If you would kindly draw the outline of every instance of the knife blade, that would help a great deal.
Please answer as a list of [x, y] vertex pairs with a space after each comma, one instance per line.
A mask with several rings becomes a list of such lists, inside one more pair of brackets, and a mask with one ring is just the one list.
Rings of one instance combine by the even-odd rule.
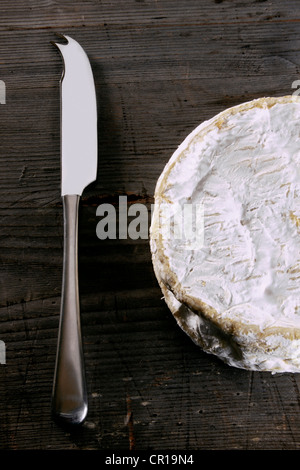
[[97, 108], [95, 87], [92, 69], [87, 55], [78, 42], [66, 35], [58, 35], [67, 40], [67, 44], [53, 43], [59, 50], [63, 59], [64, 67], [60, 84], [61, 158], [61, 193], [63, 208], [64, 234], [63, 265], [60, 316], [56, 359], [52, 395], [52, 412], [54, 419], [66, 424], [81, 424], [85, 420], [88, 410], [87, 388], [86, 384], [82, 340], [79, 300], [78, 269], [78, 211], [80, 198], [84, 189], [92, 182], [96, 180], [97, 170]]

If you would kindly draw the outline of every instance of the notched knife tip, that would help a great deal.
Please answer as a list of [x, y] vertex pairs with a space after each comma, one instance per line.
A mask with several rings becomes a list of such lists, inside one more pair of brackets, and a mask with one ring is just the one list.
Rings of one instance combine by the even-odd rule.
[[55, 34], [61, 39], [65, 40], [67, 42], [63, 43], [58, 43], [52, 40], [51, 39], [50, 43], [55, 46], [59, 49], [64, 46], [68, 45], [69, 43], [68, 35], [67, 37], [66, 35], [56, 32]]

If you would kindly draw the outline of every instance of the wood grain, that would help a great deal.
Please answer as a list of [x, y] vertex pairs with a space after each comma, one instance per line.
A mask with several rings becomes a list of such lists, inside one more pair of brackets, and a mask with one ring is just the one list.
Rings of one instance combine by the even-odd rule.
[[[255, 373], [229, 368], [194, 345], [178, 327], [163, 301], [152, 268], [148, 240], [99, 240], [96, 234], [98, 204], [108, 201], [117, 207], [119, 195], [127, 195], [129, 203], [142, 202], [150, 209], [157, 179], [174, 150], [196, 125], [228, 107], [258, 97], [291, 94], [293, 81], [299, 79], [300, 55], [300, 5], [296, 0], [280, 1], [195, 0], [83, 1], [3, 1], [0, 6], [0, 79], [6, 83], [6, 104], [0, 106], [0, 339], [6, 343], [7, 362], [0, 366], [0, 449], [15, 450], [234, 450], [300, 450], [299, 375]], [[62, 70], [61, 58], [51, 42], [56, 40], [56, 32], [68, 34], [80, 42], [88, 54], [94, 71], [99, 111], [99, 161], [98, 178], [84, 193], [80, 207], [79, 240], [79, 267], [83, 336], [90, 407], [87, 421], [80, 430], [66, 432], [51, 421], [50, 400], [55, 357], [62, 274], [62, 207], [60, 198], [59, 83]]]

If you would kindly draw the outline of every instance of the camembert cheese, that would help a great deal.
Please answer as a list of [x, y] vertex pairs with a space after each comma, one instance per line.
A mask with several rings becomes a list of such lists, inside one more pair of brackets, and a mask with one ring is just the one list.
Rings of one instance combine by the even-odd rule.
[[[155, 192], [155, 202], [150, 231], [150, 243], [154, 269], [166, 302], [181, 328], [208, 353], [214, 354], [230, 365], [244, 369], [277, 372], [300, 372], [300, 99], [297, 95], [277, 98], [262, 98], [230, 108], [197, 127], [176, 150], [158, 180]], [[180, 225], [187, 226], [184, 216], [186, 206], [196, 210], [187, 223], [195, 226], [186, 238]]]

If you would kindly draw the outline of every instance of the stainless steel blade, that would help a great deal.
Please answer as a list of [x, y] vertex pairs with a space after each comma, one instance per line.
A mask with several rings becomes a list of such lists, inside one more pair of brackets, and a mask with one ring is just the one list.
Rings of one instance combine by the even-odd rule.
[[81, 195], [84, 188], [96, 179], [97, 169], [97, 109], [95, 88], [93, 74], [89, 60], [85, 52], [79, 44], [75, 40], [68, 36], [62, 36], [69, 42], [66, 44], [55, 43], [62, 55], [64, 62], [64, 71], [61, 82], [61, 195], [76, 194]]
[[61, 304], [57, 351], [52, 396], [52, 412], [55, 419], [64, 424], [80, 424], [85, 420], [88, 409], [88, 404], [84, 365], [80, 319], [77, 255], [78, 241], [78, 208], [80, 196], [87, 185], [96, 179], [97, 167], [97, 115], [95, 89], [91, 67], [88, 58], [79, 44], [68, 36], [63, 36], [68, 40], [67, 44], [54, 44], [59, 48], [64, 60], [64, 72], [61, 84], [61, 191], [63, 204], [64, 226], [63, 274]]

